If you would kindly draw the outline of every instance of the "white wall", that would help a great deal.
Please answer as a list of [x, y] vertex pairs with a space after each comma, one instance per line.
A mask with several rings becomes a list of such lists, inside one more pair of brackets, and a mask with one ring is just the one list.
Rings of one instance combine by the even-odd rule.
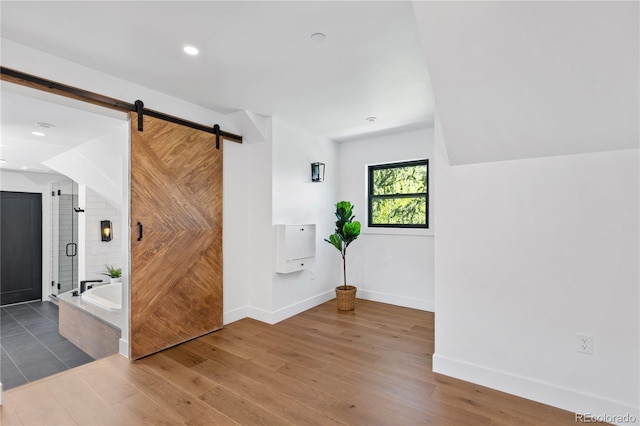
[[[242, 163], [237, 162], [233, 172], [238, 182], [245, 182], [246, 186], [239, 187], [227, 179], [227, 171], [225, 163], [225, 208], [228, 200], [235, 199], [235, 208], [232, 213], [239, 226], [249, 231], [238, 236], [234, 232], [237, 228], [228, 228], [232, 233], [224, 235], [225, 253], [225, 324], [247, 316], [268, 323], [274, 323], [335, 297], [333, 290], [339, 278], [338, 256], [330, 246], [322, 241], [324, 234], [329, 235], [333, 226], [333, 205], [337, 200], [338, 175], [337, 147], [335, 143], [276, 118], [268, 118], [265, 122], [264, 140], [249, 142], [243, 145], [246, 155]], [[275, 224], [309, 224], [317, 224], [317, 252], [313, 275], [310, 270], [284, 274], [275, 274]], [[320, 161], [327, 164], [327, 180], [320, 184], [310, 182], [310, 162]], [[233, 297], [226, 294], [226, 287], [236, 286]], [[228, 260], [227, 252], [234, 258]], [[240, 295], [245, 295], [244, 304]], [[236, 303], [231, 308], [229, 302]]]
[[[86, 188], [84, 208], [85, 229], [84, 248], [85, 259], [84, 276], [85, 280], [102, 279], [104, 283], [109, 282], [109, 277], [101, 275], [107, 271], [105, 265], [121, 268], [128, 258], [122, 253], [122, 240], [129, 237], [120, 233], [122, 226], [122, 211], [110, 201], [101, 196], [90, 188]], [[113, 237], [112, 241], [106, 242], [101, 241], [100, 224], [101, 220], [108, 220], [112, 221]]]
[[[272, 165], [273, 169], [272, 194], [273, 224], [316, 224], [316, 254], [313, 269], [284, 274], [274, 273], [275, 261], [275, 227], [271, 227], [271, 246], [267, 256], [270, 262], [273, 283], [272, 294], [272, 315], [271, 322], [276, 322], [322, 303], [335, 297], [334, 289], [339, 283], [339, 253], [331, 246], [323, 240], [333, 232], [335, 220], [334, 206], [337, 201], [339, 176], [337, 144], [277, 118], [272, 118]], [[313, 184], [310, 177], [310, 164], [314, 162], [323, 162], [326, 166], [325, 182]]]
[[224, 141], [222, 147], [224, 151], [223, 156], [223, 281], [223, 323], [227, 324], [247, 316], [248, 293], [249, 289], [248, 281], [249, 269], [248, 265], [249, 235], [248, 225], [249, 205], [248, 186], [249, 188], [248, 158], [247, 153], [249, 146], [245, 144], [239, 144], [234, 142]]
[[[640, 340], [639, 311], [639, 230], [640, 198], [638, 149], [509, 161], [452, 167], [448, 164], [443, 137], [436, 123], [436, 191], [438, 235], [435, 246], [437, 325], [435, 339], [434, 371], [477, 383], [579, 413], [634, 414], [638, 419]], [[594, 355], [577, 354], [576, 334], [580, 332], [592, 334], [594, 338]]]
[[35, 173], [0, 170], [0, 190], [6, 191], [41, 193], [42, 195], [42, 290], [43, 300], [47, 300], [51, 290], [51, 271], [50, 267], [51, 255], [51, 213], [52, 205], [50, 192], [51, 190], [51, 183], [60, 179], [59, 175]]
[[[266, 141], [246, 145], [248, 156], [247, 164], [248, 168], [248, 181], [246, 222], [247, 233], [245, 237], [247, 249], [243, 253], [246, 257], [246, 262], [243, 266], [247, 271], [248, 287], [246, 304], [248, 311], [247, 316], [269, 323], [272, 309], [272, 297], [271, 258], [270, 254], [273, 249], [271, 230], [272, 218], [271, 201], [272, 181], [271, 150], [272, 144], [269, 136]], [[271, 120], [268, 120], [268, 135], [271, 134]]]
[[[434, 207], [432, 187], [433, 187], [433, 128], [351, 142], [342, 143], [339, 150], [340, 198], [352, 202], [355, 206], [354, 213], [363, 226], [361, 236], [351, 245], [347, 254], [347, 272], [349, 283], [358, 286], [358, 297], [388, 303], [430, 311], [434, 310], [434, 231], [433, 213]], [[367, 209], [367, 165], [388, 163], [425, 158], [429, 159], [430, 207], [429, 230], [385, 229], [366, 227]]]

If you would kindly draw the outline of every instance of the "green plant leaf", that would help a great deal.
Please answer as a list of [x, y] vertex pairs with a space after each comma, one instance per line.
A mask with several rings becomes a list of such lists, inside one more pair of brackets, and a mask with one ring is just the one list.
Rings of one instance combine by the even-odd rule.
[[352, 242], [359, 236], [361, 229], [361, 224], [357, 220], [352, 222], [348, 222], [344, 224], [343, 229], [343, 237], [346, 247]]
[[121, 277], [122, 273], [122, 269], [113, 267], [114, 266], [105, 265], [107, 271], [106, 273], [102, 273], [101, 275], [105, 275], [110, 277], [113, 278], [117, 278]]
[[341, 216], [339, 217], [349, 217], [352, 213], [353, 208], [352, 204], [348, 201], [341, 201], [336, 204], [337, 213]]
[[335, 247], [340, 251], [342, 251], [342, 240], [338, 234], [332, 234], [327, 241], [327, 239], [324, 240], [331, 244]]

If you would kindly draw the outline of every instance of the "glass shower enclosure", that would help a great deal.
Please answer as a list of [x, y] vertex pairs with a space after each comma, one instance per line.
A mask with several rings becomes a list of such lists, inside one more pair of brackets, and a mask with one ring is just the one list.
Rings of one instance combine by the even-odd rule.
[[52, 184], [52, 221], [51, 225], [52, 233], [52, 268], [51, 295], [55, 298], [59, 294], [78, 288], [78, 215], [79, 211], [78, 204], [78, 186], [72, 179], [63, 179], [60, 181]]

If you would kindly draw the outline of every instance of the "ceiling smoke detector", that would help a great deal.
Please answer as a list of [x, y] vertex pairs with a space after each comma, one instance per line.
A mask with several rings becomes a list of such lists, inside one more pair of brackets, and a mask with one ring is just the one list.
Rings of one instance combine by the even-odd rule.
[[374, 122], [378, 120], [378, 118], [373, 116], [369, 117], [366, 117], [365, 120], [369, 122]]
[[326, 35], [323, 33], [317, 32], [319, 33], [313, 33], [310, 37], [313, 42], [319, 43], [323, 42], [326, 38]]
[[50, 123], [42, 122], [36, 122], [35, 125], [42, 128], [50, 128], [55, 127], [55, 125]]

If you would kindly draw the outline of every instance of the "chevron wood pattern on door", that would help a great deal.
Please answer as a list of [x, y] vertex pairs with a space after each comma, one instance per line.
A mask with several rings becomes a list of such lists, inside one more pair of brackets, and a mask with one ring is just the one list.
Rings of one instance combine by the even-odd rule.
[[[144, 131], [137, 131], [137, 114], [131, 112], [131, 236], [132, 240], [130, 337], [131, 357], [137, 359], [221, 328], [222, 318], [222, 149], [216, 150], [214, 135], [151, 117], [144, 116]], [[143, 225], [143, 239], [138, 241], [138, 221]]]

